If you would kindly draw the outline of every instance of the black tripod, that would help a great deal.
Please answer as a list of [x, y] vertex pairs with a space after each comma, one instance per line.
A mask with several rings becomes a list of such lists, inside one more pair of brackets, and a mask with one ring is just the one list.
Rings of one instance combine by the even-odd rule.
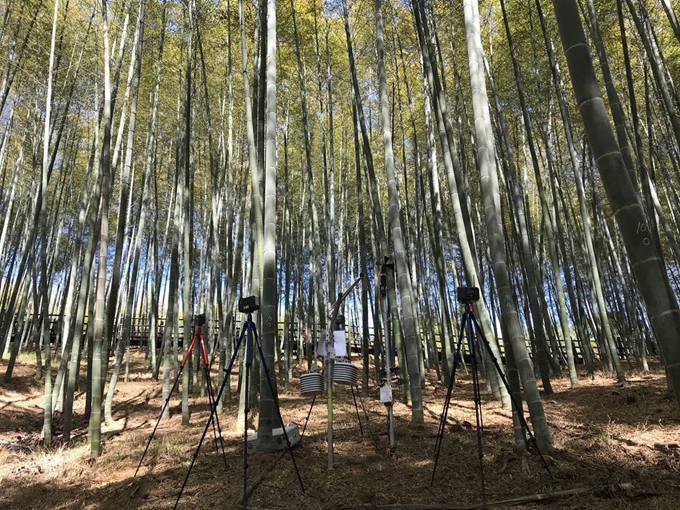
[[304, 486], [292, 452], [292, 447], [281, 414], [277, 395], [274, 390], [270, 375], [258, 336], [256, 326], [252, 320], [252, 313], [259, 308], [259, 299], [255, 297], [239, 299], [239, 311], [247, 314], [247, 319], [243, 326], [235, 349], [225, 373], [224, 379], [211, 409], [211, 413], [193, 457], [174, 506], [176, 509], [203, 442], [214, 416], [216, 417], [217, 404], [220, 400], [225, 387], [229, 382], [232, 369], [245, 335], [245, 371], [243, 383], [246, 389], [245, 394], [245, 407], [243, 453], [243, 509], [247, 507], [248, 490], [247, 485], [247, 445], [248, 435], [247, 428], [249, 408], [249, 393], [248, 389], [252, 364], [252, 342], [254, 337], [260, 358], [275, 405], [286, 443], [289, 452], [303, 493], [304, 495]]
[[548, 473], [552, 477], [548, 464], [538, 448], [536, 441], [523, 415], [521, 407], [512, 394], [509, 384], [474, 314], [472, 302], [479, 299], [479, 290], [475, 288], [470, 289], [464, 288], [458, 288], [458, 296], [465, 309], [462, 318], [453, 368], [440, 421], [435, 449], [435, 456], [431, 484], [433, 486], [440, 451], [446, 424], [452, 390], [455, 380], [456, 369], [461, 359], [461, 349], [464, 332], [466, 334], [471, 361], [474, 403], [475, 407], [477, 435], [477, 443], [479, 459], [483, 508], [486, 509], [486, 497], [482, 442], [483, 438], [483, 419], [482, 415], [477, 361], [475, 343], [475, 332], [486, 349], [491, 360], [511, 399], [512, 405], [523, 427], [526, 431], [532, 443], [536, 449]]
[[[196, 315], [194, 319], [197, 329], [191, 341], [188, 349], [184, 355], [182, 363], [173, 383], [172, 387], [165, 401], [160, 414], [153, 430], [147, 442], [146, 447], [140, 460], [134, 475], [136, 477], [160, 422], [172, 395], [178, 385], [179, 379], [186, 365], [192, 354], [197, 342], [200, 342], [201, 356], [203, 367], [204, 377], [208, 394], [209, 404], [212, 409], [216, 402], [209, 372], [210, 368], [209, 360], [202, 331], [202, 325], [205, 324], [205, 314]], [[218, 436], [219, 435], [222, 452], [224, 458], [225, 468], [227, 467], [223, 441], [221, 441], [221, 429], [217, 415], [215, 415], [214, 420], [209, 420], [212, 425], [216, 443], [215, 445], [216, 453], [220, 453], [217, 448]], [[217, 428], [215, 431], [215, 424]]]

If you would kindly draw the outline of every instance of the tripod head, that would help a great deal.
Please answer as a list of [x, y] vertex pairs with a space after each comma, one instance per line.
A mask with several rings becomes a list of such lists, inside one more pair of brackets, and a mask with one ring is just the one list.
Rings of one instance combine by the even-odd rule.
[[199, 327], [205, 324], [206, 322], [206, 316], [203, 312], [203, 314], [195, 315], [194, 318], [194, 324]]

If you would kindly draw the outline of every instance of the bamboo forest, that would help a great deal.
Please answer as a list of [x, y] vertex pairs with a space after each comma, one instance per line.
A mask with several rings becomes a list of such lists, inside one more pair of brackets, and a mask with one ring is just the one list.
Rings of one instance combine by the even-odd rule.
[[465, 509], [516, 506], [520, 508], [675, 509], [680, 493], [680, 2], [668, 0], [0, 0], [0, 508], [14, 509], [300, 508]]

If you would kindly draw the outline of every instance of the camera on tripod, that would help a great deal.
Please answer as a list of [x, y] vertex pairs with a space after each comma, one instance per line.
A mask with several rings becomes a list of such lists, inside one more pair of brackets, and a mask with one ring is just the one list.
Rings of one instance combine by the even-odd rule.
[[467, 302], [478, 301], [480, 298], [480, 292], [479, 288], [475, 287], [457, 287], [457, 300], [462, 303]]
[[204, 325], [206, 322], [206, 316], [205, 314], [201, 314], [199, 315], [195, 315], [194, 317], [194, 321], [195, 325], [200, 326]]
[[244, 298], [240, 298], [238, 304], [238, 309], [240, 313], [252, 313], [260, 309], [260, 301], [259, 297], [255, 296], [251, 296]]

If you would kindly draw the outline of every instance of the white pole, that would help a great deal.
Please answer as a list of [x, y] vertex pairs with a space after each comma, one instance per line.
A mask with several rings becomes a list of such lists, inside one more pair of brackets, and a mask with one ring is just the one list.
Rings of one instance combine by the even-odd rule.
[[332, 326], [333, 322], [330, 320], [326, 332], [326, 352], [325, 367], [327, 379], [327, 390], [328, 430], [327, 434], [328, 452], [328, 469], [330, 472], [333, 468], [333, 403], [332, 386], [333, 382], [332, 373], [335, 355], [333, 338], [332, 333]]
[[327, 437], [328, 449], [328, 470], [333, 470], [333, 393], [332, 389], [333, 379], [332, 374], [335, 356], [333, 333], [334, 324], [339, 312], [340, 306], [344, 300], [349, 294], [361, 281], [364, 275], [362, 273], [352, 285], [343, 293], [339, 295], [337, 300], [331, 305], [327, 316], [328, 322], [326, 333], [326, 351], [325, 366], [327, 381], [327, 393], [328, 427]]
[[392, 360], [390, 338], [388, 323], [388, 302], [386, 277], [387, 263], [381, 270], [381, 278], [380, 293], [383, 300], [383, 317], [385, 345], [385, 361], [386, 383], [380, 390], [380, 400], [387, 407], [388, 417], [388, 435], [390, 448], [389, 451], [390, 456], [394, 455], [395, 446], [393, 416], [393, 403], [391, 379], [391, 366]]

